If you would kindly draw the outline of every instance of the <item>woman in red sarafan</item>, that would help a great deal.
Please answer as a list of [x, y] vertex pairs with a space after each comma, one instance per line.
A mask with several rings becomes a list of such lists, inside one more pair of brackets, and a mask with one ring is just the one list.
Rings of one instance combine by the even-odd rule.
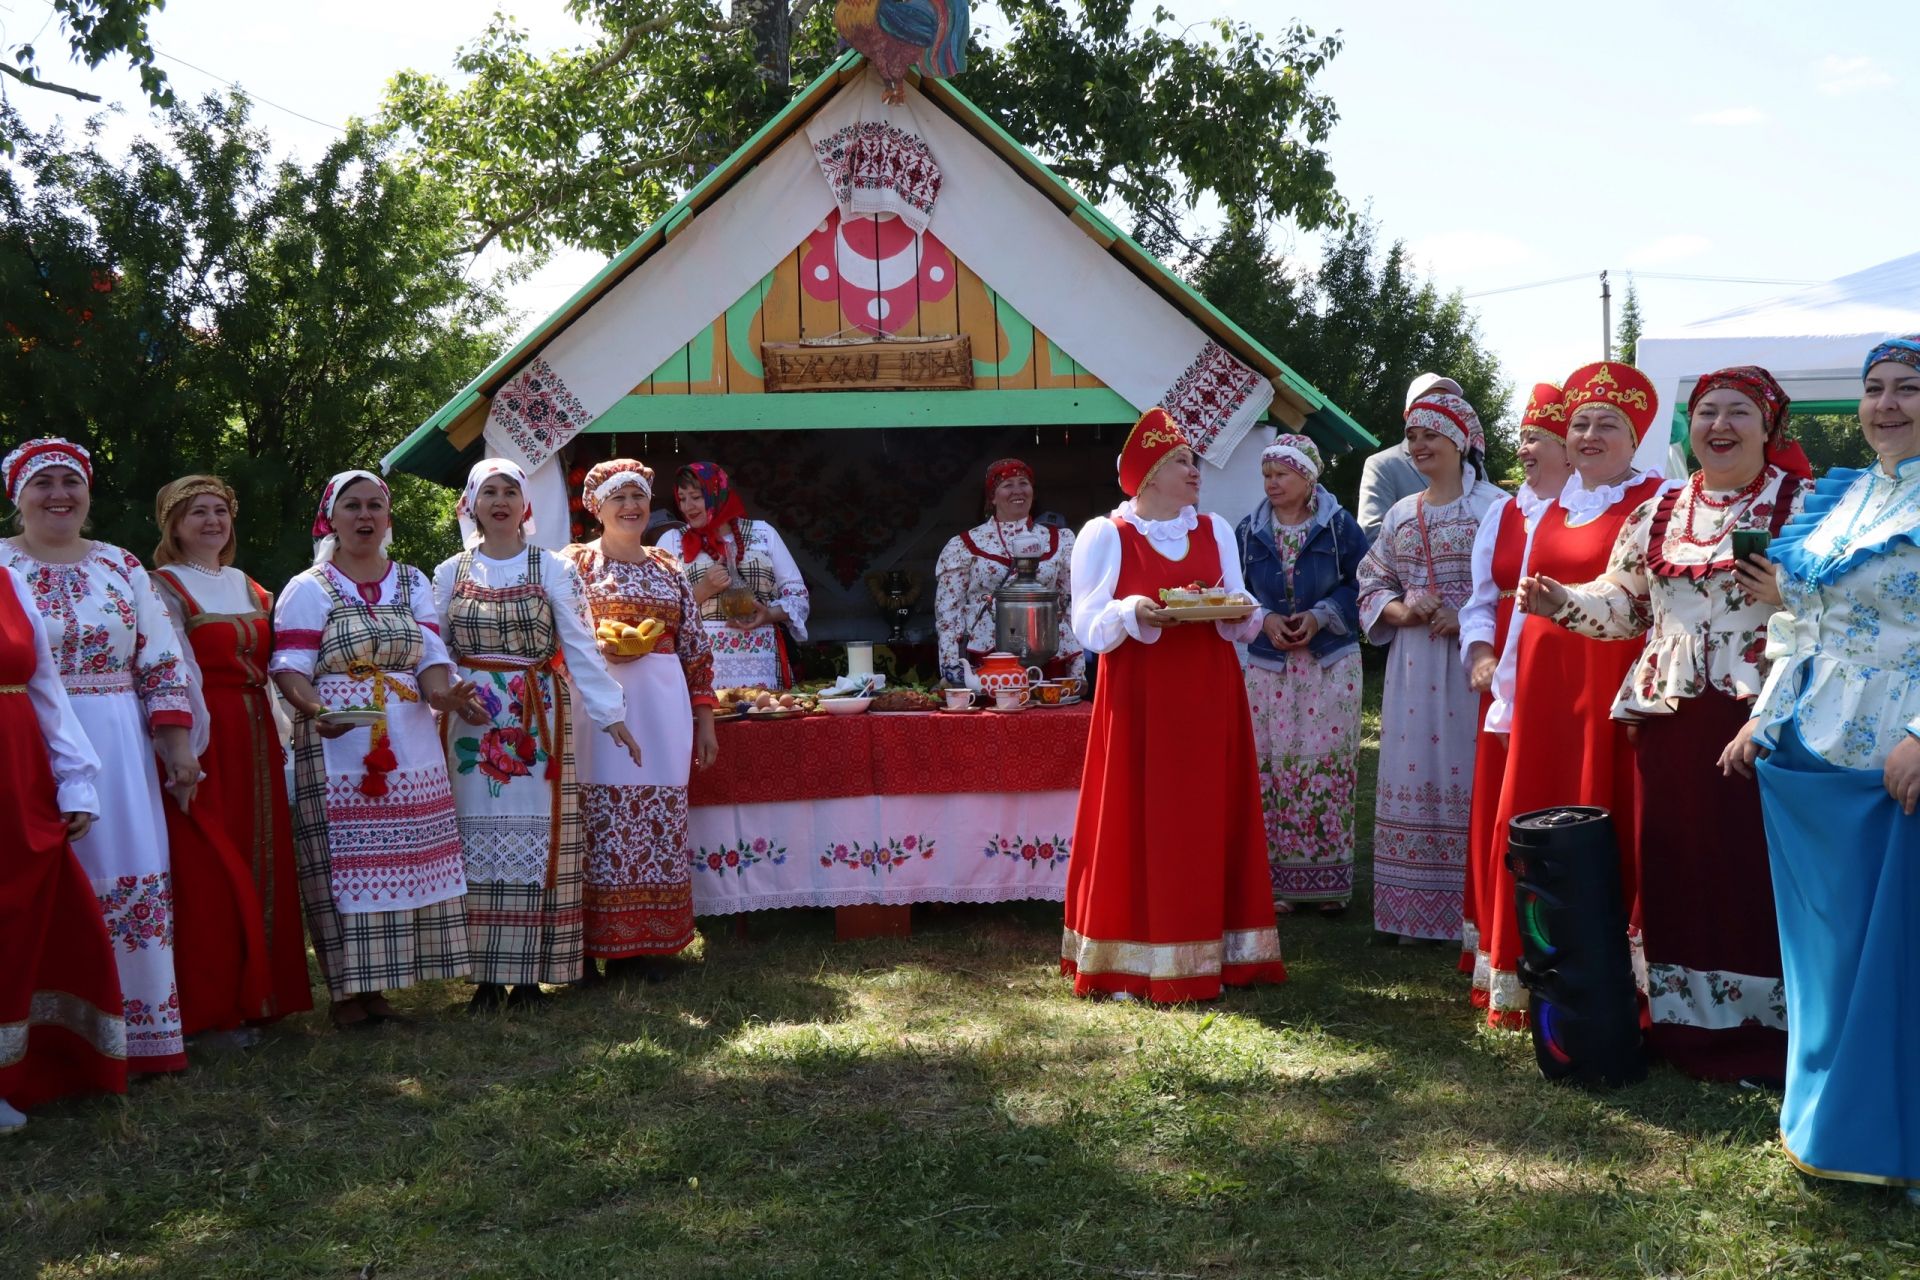
[[1233, 642], [1257, 635], [1265, 613], [1255, 607], [1244, 620], [1180, 625], [1159, 604], [1159, 591], [1194, 583], [1243, 590], [1234, 534], [1224, 519], [1197, 511], [1199, 467], [1185, 434], [1157, 407], [1136, 422], [1120, 456], [1120, 486], [1130, 497], [1110, 516], [1090, 520], [1076, 542], [1072, 563], [1074, 633], [1088, 651], [1103, 655], [1068, 872], [1061, 968], [1074, 978], [1074, 992], [1169, 1002], [1214, 998], [1224, 986], [1283, 981], [1286, 976], [1276, 931], [1251, 719]]
[[[1643, 649], [1643, 639], [1599, 640], [1578, 635], [1541, 616], [1527, 616], [1518, 631], [1515, 702], [1506, 770], [1493, 833], [1503, 844], [1510, 819], [1519, 814], [1559, 805], [1594, 805], [1609, 810], [1618, 844], [1622, 897], [1634, 932], [1638, 929], [1637, 777], [1626, 726], [1611, 717], [1614, 698]], [[1660, 476], [1635, 470], [1633, 457], [1638, 438], [1658, 420], [1657, 393], [1647, 376], [1625, 363], [1597, 363], [1578, 368], [1567, 380], [1562, 395], [1575, 474], [1537, 523], [1516, 600], [1518, 612], [1549, 611], [1535, 595], [1542, 579], [1584, 583], [1604, 574], [1619, 531], [1634, 510], [1666, 487]]]
[[59, 1097], [92, 1092], [124, 1093], [127, 1071], [122, 1000], [114, 955], [95, 893], [69, 842], [85, 833], [99, 806], [93, 783], [100, 764], [68, 702], [39, 614], [25, 605], [27, 585], [13, 570], [0, 568], [0, 782], [12, 802], [0, 811], [0, 961], [0, 1134], [25, 1124], [20, 1111]]
[[284, 773], [284, 755], [266, 684], [272, 648], [271, 597], [233, 564], [238, 503], [231, 487], [215, 476], [188, 475], [163, 486], [156, 498], [156, 520], [162, 535], [154, 554], [153, 582], [174, 623], [181, 650], [197, 663], [211, 726], [199, 761], [205, 775], [191, 807], [165, 806], [172, 857], [177, 926], [176, 966], [184, 1033], [228, 1032], [235, 1043], [251, 1043], [259, 1034], [245, 1024], [269, 1022], [313, 1007]]

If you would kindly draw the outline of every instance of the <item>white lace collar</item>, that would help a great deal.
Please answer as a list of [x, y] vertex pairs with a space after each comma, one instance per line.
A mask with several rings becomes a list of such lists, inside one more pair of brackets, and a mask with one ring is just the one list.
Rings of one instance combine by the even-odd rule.
[[1554, 499], [1537, 494], [1528, 483], [1521, 483], [1515, 495], [1515, 501], [1522, 513], [1524, 520], [1530, 524], [1538, 519], [1540, 515], [1551, 503]]
[[1133, 499], [1127, 499], [1114, 511], [1113, 518], [1126, 520], [1152, 543], [1165, 544], [1177, 544], [1185, 541], [1189, 534], [1199, 526], [1197, 508], [1191, 505], [1184, 506], [1175, 517], [1165, 520], [1151, 520], [1138, 515]]
[[1586, 487], [1582, 478], [1577, 472], [1570, 476], [1557, 499], [1566, 512], [1568, 526], [1576, 526], [1586, 523], [1605, 513], [1623, 498], [1627, 490], [1646, 478], [1649, 473], [1634, 469], [1621, 482], [1592, 489]]

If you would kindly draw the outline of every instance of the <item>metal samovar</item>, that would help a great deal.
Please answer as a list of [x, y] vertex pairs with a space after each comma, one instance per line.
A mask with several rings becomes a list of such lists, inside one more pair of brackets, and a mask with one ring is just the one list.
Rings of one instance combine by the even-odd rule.
[[994, 592], [995, 650], [1015, 655], [1023, 666], [1043, 667], [1058, 654], [1059, 596], [1053, 587], [1041, 584], [1036, 578], [1040, 557], [1019, 555], [1013, 558], [1014, 573]]

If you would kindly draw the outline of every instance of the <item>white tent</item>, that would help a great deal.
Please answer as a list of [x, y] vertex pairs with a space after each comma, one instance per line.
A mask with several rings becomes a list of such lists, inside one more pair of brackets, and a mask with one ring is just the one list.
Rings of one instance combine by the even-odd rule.
[[1815, 286], [1688, 324], [1643, 334], [1637, 346], [1636, 365], [1653, 380], [1662, 404], [1672, 411], [1672, 434], [1650, 432], [1635, 458], [1639, 466], [1664, 465], [1670, 474], [1684, 474], [1685, 401], [1699, 375], [1732, 365], [1757, 364], [1770, 370], [1800, 409], [1832, 412], [1858, 403], [1860, 363], [1874, 344], [1888, 337], [1920, 331], [1920, 252]]

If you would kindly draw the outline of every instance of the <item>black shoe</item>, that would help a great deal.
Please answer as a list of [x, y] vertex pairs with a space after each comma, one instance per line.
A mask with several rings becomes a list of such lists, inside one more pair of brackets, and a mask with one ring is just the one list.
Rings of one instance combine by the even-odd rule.
[[540, 1008], [549, 998], [537, 983], [520, 983], [513, 987], [505, 1002], [505, 1008], [512, 1010], [525, 1010]]
[[474, 1016], [497, 1012], [508, 1003], [508, 991], [506, 986], [501, 984], [484, 983], [477, 986], [466, 1008], [466, 1014]]

